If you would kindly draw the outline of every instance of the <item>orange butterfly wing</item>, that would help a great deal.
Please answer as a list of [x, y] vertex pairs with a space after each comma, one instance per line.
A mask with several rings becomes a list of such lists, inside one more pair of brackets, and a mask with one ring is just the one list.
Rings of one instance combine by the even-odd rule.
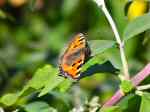
[[59, 66], [61, 74], [65, 77], [70, 77], [74, 79], [78, 78], [80, 76], [79, 72], [80, 74], [80, 68], [84, 63], [86, 60], [90, 55], [90, 50], [88, 46], [87, 42], [83, 34], [79, 33], [81, 34], [77, 34], [72, 40], [69, 44], [69, 45], [63, 56], [62, 56], [60, 60], [60, 64]]

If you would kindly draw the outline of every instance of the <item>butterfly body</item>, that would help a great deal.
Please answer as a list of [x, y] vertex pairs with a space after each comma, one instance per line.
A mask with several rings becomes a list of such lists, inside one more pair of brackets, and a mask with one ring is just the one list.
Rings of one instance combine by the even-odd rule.
[[86, 39], [84, 35], [82, 33], [78, 33], [80, 34], [75, 35], [69, 44], [68, 47], [62, 56], [60, 57], [59, 68], [61, 76], [66, 77], [64, 78], [71, 77], [73, 79], [78, 79], [80, 77], [80, 73], [82, 65], [87, 61], [90, 56], [91, 52]]

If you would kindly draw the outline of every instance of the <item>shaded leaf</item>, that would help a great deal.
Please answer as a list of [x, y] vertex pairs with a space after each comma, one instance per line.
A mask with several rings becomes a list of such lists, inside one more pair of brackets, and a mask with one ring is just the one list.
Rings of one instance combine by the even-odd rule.
[[68, 15], [72, 14], [72, 12], [76, 9], [79, 4], [79, 0], [74, 0], [73, 4], [72, 1], [68, 0], [66, 0], [63, 2], [62, 9], [63, 12], [62, 12], [65, 17], [70, 16]]
[[32, 11], [36, 8], [35, 7], [37, 0], [30, 0], [29, 3], [29, 7]]
[[7, 13], [6, 15], [5, 12], [1, 10], [0, 11], [0, 18], [5, 19], [7, 17]]
[[134, 94], [130, 94], [126, 95], [123, 99], [121, 99], [120, 103], [119, 101], [117, 105], [125, 112], [133, 112], [133, 111], [137, 112], [139, 110], [140, 98], [140, 97]]

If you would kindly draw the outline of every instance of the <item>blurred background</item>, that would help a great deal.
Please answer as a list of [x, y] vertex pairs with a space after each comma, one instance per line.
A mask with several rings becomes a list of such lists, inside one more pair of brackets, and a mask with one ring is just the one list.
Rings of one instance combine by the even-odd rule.
[[[73, 35], [80, 32], [88, 35], [88, 40], [114, 40], [113, 33], [104, 15], [94, 2], [91, 0], [0, 0], [0, 95], [10, 92], [15, 92], [21, 89], [32, 76], [37, 68], [44, 66], [46, 64], [50, 64], [57, 68], [58, 58], [60, 53], [62, 48], [63, 48]], [[71, 92], [76, 91], [79, 96], [85, 98], [91, 98], [95, 96], [99, 97], [101, 102], [103, 102], [111, 96], [117, 88], [118, 79], [115, 75], [108, 73], [98, 73], [90, 77], [85, 78], [78, 83]], [[150, 59], [150, 31], [137, 36], [140, 38], [135, 38], [128, 41], [128, 44], [126, 44], [126, 54], [129, 61], [130, 72], [133, 74], [140, 70]], [[128, 3], [127, 0], [107, 0], [107, 6], [116, 23], [121, 36], [125, 27], [129, 21], [126, 15], [128, 8], [126, 8]], [[119, 60], [113, 57], [111, 58], [115, 61]], [[51, 99], [55, 101], [56, 104], [59, 104], [57, 100]], [[63, 108], [57, 105], [56, 105], [54, 107]], [[68, 110], [68, 105], [64, 109]]]

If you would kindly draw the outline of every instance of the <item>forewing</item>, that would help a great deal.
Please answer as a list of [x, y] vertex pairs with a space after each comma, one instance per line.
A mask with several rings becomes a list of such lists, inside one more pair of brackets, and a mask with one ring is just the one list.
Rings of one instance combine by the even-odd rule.
[[70, 42], [68, 47], [66, 51], [67, 52], [73, 52], [77, 50], [78, 49], [80, 49], [85, 48], [86, 44], [86, 39], [82, 33], [80, 33], [75, 36], [74, 37]]

